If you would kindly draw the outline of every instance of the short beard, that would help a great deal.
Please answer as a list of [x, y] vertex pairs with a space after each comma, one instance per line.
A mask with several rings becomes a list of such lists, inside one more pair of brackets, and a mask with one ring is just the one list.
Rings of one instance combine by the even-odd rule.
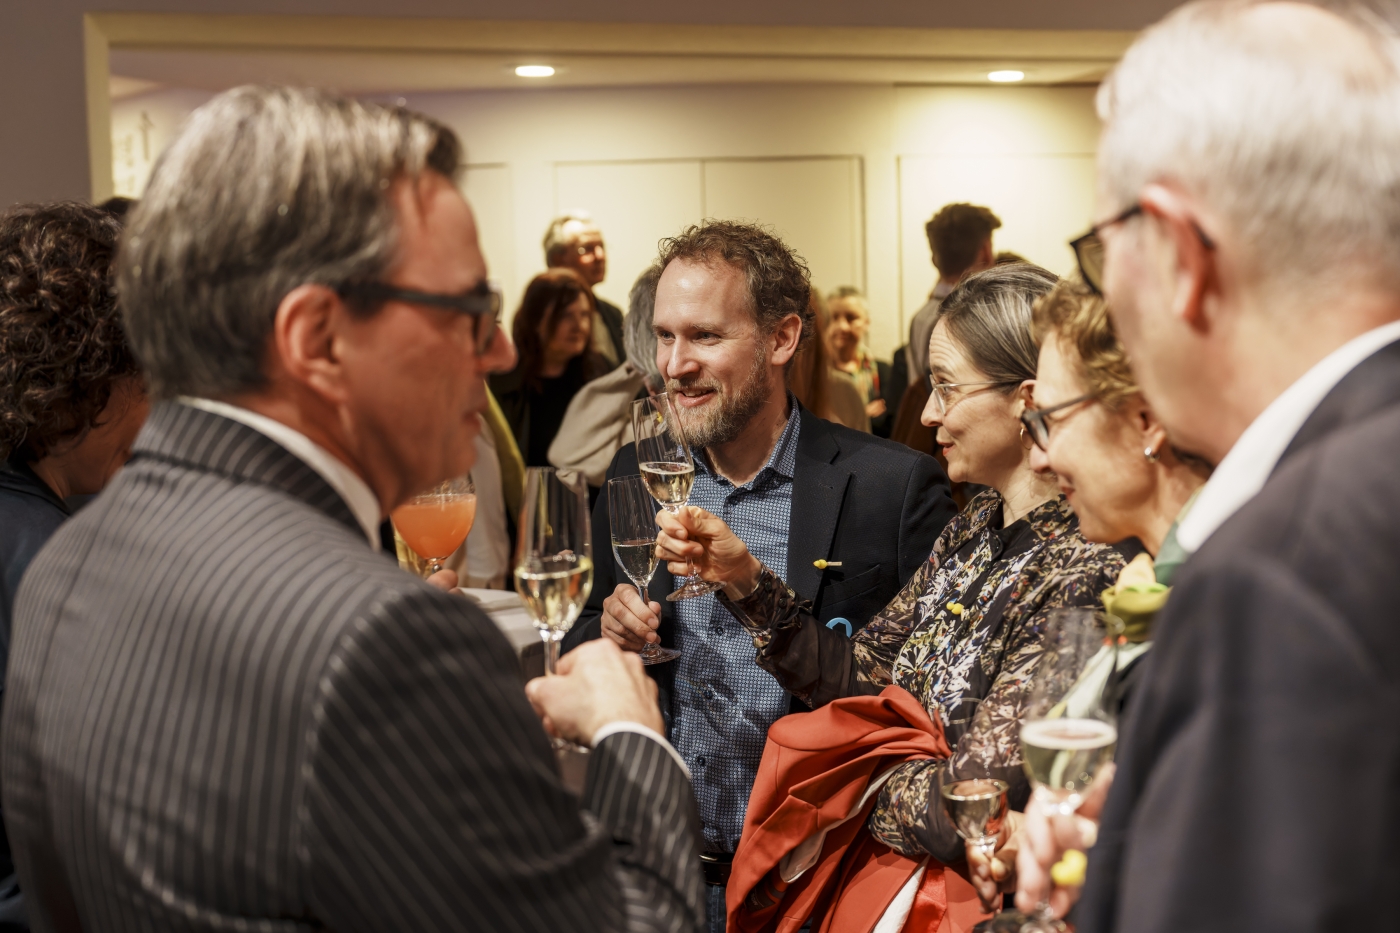
[[768, 401], [769, 396], [767, 360], [761, 342], [747, 377], [732, 395], [726, 395], [717, 385], [671, 380], [666, 387], [670, 390], [698, 386], [713, 387], [718, 395], [717, 406], [703, 416], [678, 407], [678, 413], [689, 444], [694, 448], [707, 448], [728, 443], [736, 439]]

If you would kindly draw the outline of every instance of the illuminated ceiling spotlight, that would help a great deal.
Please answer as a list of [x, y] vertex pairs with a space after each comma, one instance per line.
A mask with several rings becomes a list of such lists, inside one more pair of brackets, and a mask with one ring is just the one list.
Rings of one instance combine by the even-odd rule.
[[996, 83], [1013, 83], [1022, 81], [1025, 77], [1024, 72], [1017, 70], [998, 70], [988, 73], [987, 77], [989, 81]]
[[552, 66], [539, 64], [519, 65], [514, 69], [516, 76], [527, 78], [546, 78], [555, 75], [555, 70]]

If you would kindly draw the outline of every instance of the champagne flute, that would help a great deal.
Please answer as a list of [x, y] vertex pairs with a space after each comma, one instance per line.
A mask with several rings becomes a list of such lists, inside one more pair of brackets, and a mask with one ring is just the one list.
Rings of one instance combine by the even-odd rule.
[[[687, 504], [695, 476], [694, 460], [670, 394], [665, 393], [634, 401], [632, 411], [637, 457], [641, 474], [650, 493], [661, 506], [675, 515]], [[721, 584], [705, 581], [694, 573], [693, 569], [682, 579], [677, 589], [666, 597], [669, 602], [704, 596], [722, 588]]]
[[998, 744], [993, 732], [989, 709], [979, 703], [962, 746], [956, 768], [951, 760], [941, 774], [940, 794], [944, 809], [958, 835], [990, 862], [995, 853], [1008, 809], [1008, 783], [999, 776], [1010, 766], [1007, 754]]
[[[517, 590], [544, 642], [546, 676], [556, 676], [559, 644], [581, 612], [591, 590], [593, 574], [587, 486], [582, 473], [531, 466], [526, 471], [514, 573]], [[557, 749], [579, 748], [572, 743], [558, 738], [553, 741]]]
[[443, 562], [459, 548], [468, 536], [474, 522], [477, 501], [472, 480], [467, 476], [447, 481], [415, 497], [392, 511], [391, 518], [395, 528], [411, 550], [430, 563], [429, 575], [443, 570]]
[[[636, 587], [644, 603], [648, 600], [647, 587], [659, 562], [656, 553], [656, 505], [642, 477], [638, 475], [611, 478], [607, 484], [608, 508], [612, 547], [616, 560]], [[679, 650], [663, 648], [658, 644], [647, 643], [639, 654], [644, 664], [654, 664], [673, 660], [682, 654]]]
[[[1063, 609], [1050, 612], [1041, 656], [1032, 679], [1030, 695], [1020, 733], [1023, 764], [1034, 788], [1035, 802], [1055, 815], [1070, 816], [1077, 810], [1102, 767], [1112, 760], [1117, 737], [1112, 698], [1112, 673], [1116, 668], [1117, 634], [1105, 619], [1089, 609]], [[1054, 917], [1047, 902], [1040, 903], [1031, 919], [1021, 928], [1022, 933], [1059, 933], [1067, 928]]]

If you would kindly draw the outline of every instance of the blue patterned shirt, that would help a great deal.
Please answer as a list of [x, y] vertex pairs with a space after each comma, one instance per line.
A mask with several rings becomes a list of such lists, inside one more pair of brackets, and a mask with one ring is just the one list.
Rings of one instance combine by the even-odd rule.
[[[769, 727], [789, 710], [789, 697], [773, 676], [757, 666], [753, 641], [745, 629], [712, 595], [676, 602], [678, 658], [672, 708], [671, 741], [691, 769], [706, 851], [734, 852], [740, 838], [749, 795], [756, 777]], [[688, 502], [722, 518], [760, 561], [780, 577], [785, 576], [800, 409], [790, 396], [790, 417], [766, 465], [750, 482], [738, 487], [710, 469], [705, 455], [696, 456], [696, 477]]]

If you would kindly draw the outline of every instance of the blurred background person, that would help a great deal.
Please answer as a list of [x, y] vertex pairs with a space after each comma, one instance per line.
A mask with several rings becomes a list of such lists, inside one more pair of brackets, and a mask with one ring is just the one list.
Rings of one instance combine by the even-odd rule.
[[[127, 460], [149, 408], [144, 379], [122, 329], [117, 310], [112, 267], [121, 226], [114, 216], [100, 208], [71, 201], [50, 204], [17, 206], [0, 215], [0, 673], [8, 661], [13, 610], [20, 581], [37, 552], [72, 512], [68, 499], [99, 492]], [[7, 837], [0, 835], [0, 931], [29, 929]]]
[[548, 451], [575, 394], [592, 379], [608, 371], [607, 362], [592, 349], [591, 340], [595, 320], [594, 297], [586, 282], [571, 270], [561, 268], [542, 273], [529, 282], [511, 328], [518, 358], [515, 368], [506, 373], [492, 375], [488, 382], [527, 466], [549, 466]]
[[[601, 232], [587, 212], [577, 210], [564, 213], [554, 219], [547, 230], [543, 243], [547, 268], [569, 268], [579, 275], [591, 290], [604, 281], [607, 273], [607, 255]], [[594, 327], [591, 338], [593, 349], [614, 368], [624, 361], [623, 312], [614, 305], [594, 294], [596, 316], [602, 327]]]
[[103, 209], [74, 202], [14, 207], [0, 217], [0, 459], [0, 626], [6, 647], [16, 588], [33, 555], [72, 511], [65, 499], [98, 493], [126, 461], [149, 407], [142, 375], [120, 325], [111, 271], [121, 225]]
[[936, 450], [932, 434], [920, 420], [929, 397], [927, 384], [929, 340], [937, 319], [941, 302], [964, 277], [992, 266], [994, 261], [992, 238], [1001, 221], [990, 209], [966, 203], [944, 205], [928, 222], [925, 227], [933, 264], [939, 270], [939, 278], [927, 302], [910, 321], [909, 342], [905, 348], [908, 385], [900, 401], [891, 430], [891, 438], [919, 450], [932, 453]]
[[868, 304], [862, 293], [852, 286], [841, 286], [827, 297], [828, 315], [827, 345], [831, 352], [833, 368], [852, 377], [861, 393], [872, 432], [881, 437], [888, 437], [893, 417], [893, 409], [899, 402], [899, 396], [889, 397], [888, 391], [891, 387], [890, 364], [876, 359], [865, 344], [871, 322]]
[[654, 264], [637, 279], [629, 293], [629, 310], [624, 320], [624, 342], [626, 361], [622, 366], [587, 383], [573, 398], [549, 450], [549, 462], [558, 468], [581, 471], [594, 489], [602, 486], [609, 466], [620, 447], [633, 441], [631, 410], [633, 401], [644, 394], [663, 391], [664, 383], [656, 363], [656, 337], [653, 327], [653, 312], [657, 282], [662, 268]]
[[789, 389], [802, 405], [822, 419], [868, 433], [870, 429], [869, 418], [865, 411], [865, 402], [858, 386], [851, 376], [831, 367], [827, 338], [829, 323], [827, 306], [816, 287], [809, 291], [808, 302], [813, 330], [813, 338], [803, 342], [790, 365]]
[[866, 824], [877, 840], [912, 858], [930, 854], [947, 865], [964, 858], [964, 846], [938, 802], [938, 789], [947, 772], [956, 775], [976, 746], [1007, 750], [992, 774], [1008, 783], [1013, 807], [1022, 808], [1030, 793], [1019, 755], [1019, 726], [1030, 677], [1038, 662], [1047, 612], [1062, 607], [1093, 607], [1126, 565], [1121, 551], [1083, 539], [1075, 516], [1051, 479], [1033, 469], [1029, 441], [1019, 420], [1027, 386], [1035, 377], [1037, 349], [1030, 331], [1031, 302], [1054, 286], [1055, 276], [1037, 266], [1001, 266], [968, 278], [949, 294], [931, 340], [930, 362], [938, 385], [924, 416], [946, 450], [952, 476], [988, 486], [941, 532], [929, 556], [888, 604], [850, 637], [821, 623], [791, 588], [718, 518], [700, 510], [660, 515], [659, 547], [673, 574], [691, 559], [705, 579], [725, 584], [718, 600], [752, 637], [756, 663], [806, 705], [815, 709], [841, 697], [877, 694], [892, 682], [911, 693], [943, 727], [954, 756], [949, 760], [919, 760], [894, 767]]

